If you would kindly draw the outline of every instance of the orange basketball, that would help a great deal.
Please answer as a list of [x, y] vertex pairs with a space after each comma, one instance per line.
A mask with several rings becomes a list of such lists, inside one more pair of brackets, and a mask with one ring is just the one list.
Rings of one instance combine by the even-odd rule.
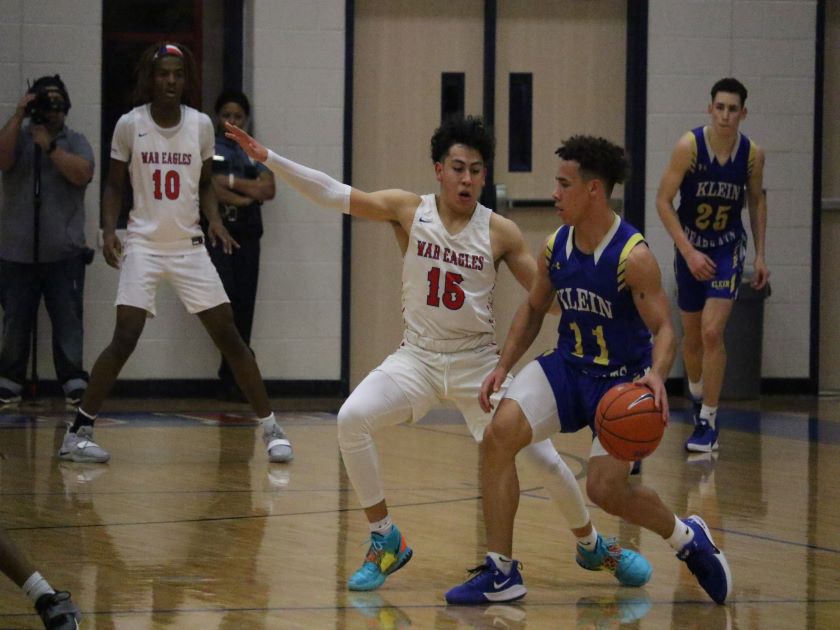
[[656, 449], [664, 433], [665, 426], [661, 411], [656, 409], [654, 395], [651, 389], [644, 385], [631, 383], [624, 383], [615, 386], [608, 390], [601, 399], [596, 410], [595, 426], [601, 443], [607, 452], [616, 458], [627, 461], [636, 461], [648, 456]]

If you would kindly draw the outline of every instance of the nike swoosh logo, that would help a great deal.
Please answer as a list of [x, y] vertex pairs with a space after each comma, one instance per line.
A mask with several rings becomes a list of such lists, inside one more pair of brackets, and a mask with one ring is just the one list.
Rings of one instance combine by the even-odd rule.
[[653, 395], [649, 393], [645, 393], [640, 396], [630, 404], [627, 407], [628, 411], [644, 401], [650, 399], [654, 399]]
[[419, 217], [419, 222], [425, 223], [429, 223], [432, 222], [431, 219], [425, 219], [421, 217], [420, 219]]
[[509, 578], [500, 583], [493, 582], [493, 585], [495, 589], [499, 589], [501, 588], [511, 580], [510, 576]]
[[138, 137], [143, 137], [149, 134], [147, 133], [149, 132], [145, 132], [143, 133], [138, 133]]

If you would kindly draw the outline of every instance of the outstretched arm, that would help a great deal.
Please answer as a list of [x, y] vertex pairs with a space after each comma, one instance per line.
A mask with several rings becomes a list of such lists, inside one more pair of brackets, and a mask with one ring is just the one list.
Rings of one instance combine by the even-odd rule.
[[278, 155], [264, 146], [240, 128], [226, 122], [226, 137], [236, 141], [250, 157], [264, 163], [271, 171], [295, 190], [311, 201], [321, 206], [336, 209], [353, 215], [375, 220], [397, 222], [408, 232], [414, 212], [420, 201], [419, 195], [400, 190], [385, 190], [369, 193], [352, 188], [324, 173], [297, 163]]

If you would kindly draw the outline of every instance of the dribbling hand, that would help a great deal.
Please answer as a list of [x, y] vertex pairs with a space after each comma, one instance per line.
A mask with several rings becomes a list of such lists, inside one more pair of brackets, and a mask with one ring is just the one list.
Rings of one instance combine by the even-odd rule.
[[644, 376], [636, 381], [636, 383], [643, 384], [650, 388], [654, 395], [655, 405], [657, 409], [661, 410], [663, 419], [666, 426], [669, 424], [669, 407], [668, 398], [664, 383], [661, 377], [652, 370], [649, 370]]

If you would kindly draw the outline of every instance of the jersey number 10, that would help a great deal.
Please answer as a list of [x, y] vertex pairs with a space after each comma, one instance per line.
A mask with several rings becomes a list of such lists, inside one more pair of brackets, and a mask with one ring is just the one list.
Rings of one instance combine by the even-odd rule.
[[180, 189], [180, 181], [179, 172], [172, 170], [167, 171], [163, 176], [160, 169], [155, 169], [153, 173], [154, 191], [154, 198], [160, 201], [165, 193], [167, 199], [171, 200], [175, 200], [179, 197]]

